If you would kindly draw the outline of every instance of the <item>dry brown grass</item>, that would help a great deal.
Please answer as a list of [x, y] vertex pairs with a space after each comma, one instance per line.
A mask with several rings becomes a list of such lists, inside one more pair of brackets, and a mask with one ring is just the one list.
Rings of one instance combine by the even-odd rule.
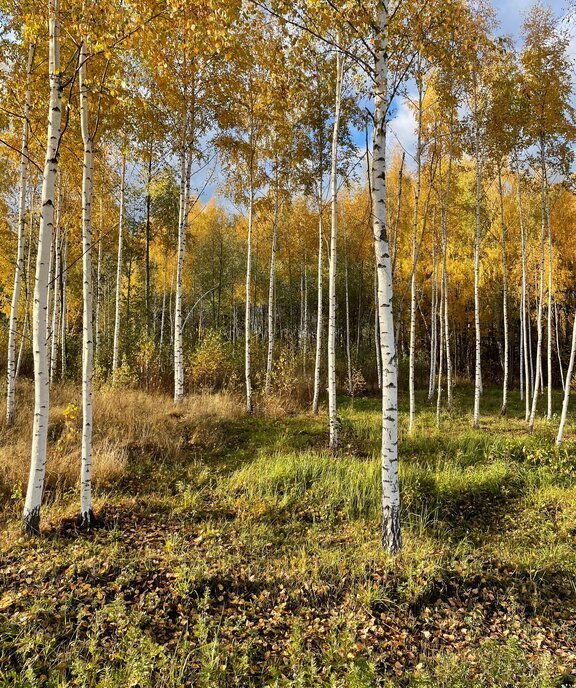
[[[130, 454], [136, 451], [151, 451], [160, 456], [175, 458], [182, 447], [182, 424], [192, 424], [195, 434], [202, 433], [203, 419], [212, 420], [237, 418], [244, 413], [242, 403], [228, 394], [204, 394], [191, 396], [177, 407], [168, 395], [154, 394], [138, 390], [107, 389], [98, 391], [94, 394], [94, 437], [93, 476], [95, 487], [108, 489], [126, 473]], [[79, 475], [81, 432], [80, 390], [75, 384], [54, 385], [51, 391], [48, 460], [46, 470], [46, 487], [54, 498], [77, 485]], [[8, 429], [5, 424], [5, 403], [3, 391], [0, 409], [0, 514], [9, 504], [13, 509], [25, 491], [29, 468], [33, 405], [33, 385], [24, 379], [18, 384], [16, 423]]]

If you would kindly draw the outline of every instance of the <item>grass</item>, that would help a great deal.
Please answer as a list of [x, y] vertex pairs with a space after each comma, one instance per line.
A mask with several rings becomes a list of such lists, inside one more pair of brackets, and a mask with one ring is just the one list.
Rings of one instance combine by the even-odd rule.
[[79, 449], [78, 389], [70, 386], [55, 387], [50, 422], [50, 452], [42, 538], [22, 538], [18, 522], [27, 473], [31, 390], [23, 383], [16, 427], [0, 429], [0, 686], [166, 687], [199, 686], [485, 687], [558, 687], [576, 682], [576, 455], [573, 417], [564, 448], [554, 448], [555, 422], [539, 421], [534, 435], [526, 434], [520, 400], [513, 394], [507, 418], [499, 417], [499, 391], [485, 390], [481, 430], [470, 428], [471, 396], [465, 388], [457, 393], [455, 410], [435, 428], [435, 410], [419, 397], [416, 433], [407, 436], [405, 399], [401, 399], [401, 475], [403, 506], [404, 551], [394, 560], [379, 547], [379, 405], [376, 399], [341, 400], [342, 448], [338, 456], [326, 452], [326, 422], [305, 412], [285, 413], [283, 404], [268, 405], [268, 414], [246, 418], [241, 402], [228, 395], [197, 395], [176, 408], [168, 397], [127, 390], [98, 392], [95, 402], [95, 507], [102, 524], [90, 533], [76, 532], [72, 519], [77, 508]]

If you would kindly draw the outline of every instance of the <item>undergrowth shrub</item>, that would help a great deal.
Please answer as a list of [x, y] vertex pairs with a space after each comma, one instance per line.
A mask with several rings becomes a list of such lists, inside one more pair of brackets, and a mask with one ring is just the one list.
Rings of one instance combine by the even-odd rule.
[[191, 388], [199, 391], [232, 390], [237, 387], [241, 378], [239, 368], [239, 362], [236, 358], [232, 345], [224, 339], [218, 331], [210, 330], [205, 335], [189, 358], [187, 366], [188, 379]]

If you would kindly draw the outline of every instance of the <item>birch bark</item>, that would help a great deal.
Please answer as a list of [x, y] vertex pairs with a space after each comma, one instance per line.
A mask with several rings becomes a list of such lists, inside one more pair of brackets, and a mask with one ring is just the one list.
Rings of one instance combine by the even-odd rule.
[[18, 310], [24, 266], [24, 254], [26, 211], [26, 199], [28, 176], [28, 154], [29, 126], [31, 103], [31, 91], [30, 82], [35, 50], [35, 45], [31, 44], [29, 48], [26, 75], [26, 85], [21, 147], [19, 189], [17, 239], [17, 250], [14, 277], [14, 282], [9, 320], [8, 354], [7, 365], [7, 389], [6, 422], [8, 426], [13, 424], [15, 417], [16, 354], [16, 339], [18, 323]]
[[565, 426], [566, 422], [568, 406], [572, 380], [574, 372], [574, 366], [576, 355], [576, 314], [575, 314], [569, 363], [566, 375], [562, 410], [559, 427], [556, 439], [556, 445], [560, 445], [563, 440]]
[[119, 346], [121, 307], [122, 264], [123, 260], [124, 206], [125, 202], [126, 154], [123, 152], [122, 161], [119, 216], [118, 235], [117, 268], [116, 281], [115, 304], [115, 313], [113, 343], [112, 375], [115, 376], [119, 363]]
[[333, 451], [338, 447], [338, 427], [336, 389], [336, 288], [337, 234], [337, 173], [338, 151], [338, 138], [340, 119], [341, 99], [343, 72], [343, 53], [337, 49], [336, 58], [336, 82], [335, 105], [331, 157], [331, 232], [329, 262], [329, 302], [328, 325], [328, 355], [327, 359], [328, 371], [329, 438], [329, 446]]
[[374, 44], [375, 60], [373, 154], [373, 230], [378, 279], [378, 304], [380, 328], [380, 341], [382, 364], [382, 443], [381, 447], [382, 481], [382, 542], [385, 549], [392, 553], [399, 551], [402, 545], [400, 519], [400, 497], [398, 467], [397, 436], [398, 413], [397, 406], [397, 361], [394, 332], [392, 267], [386, 227], [386, 115], [388, 107], [388, 39], [389, 5], [388, 0], [377, 0], [377, 24]]
[[51, 242], [54, 219], [54, 205], [55, 183], [58, 166], [60, 135], [62, 88], [60, 72], [60, 47], [59, 0], [49, 0], [49, 72], [50, 94], [47, 134], [46, 153], [43, 173], [41, 215], [39, 231], [36, 268], [33, 313], [33, 344], [35, 396], [30, 471], [23, 515], [23, 525], [26, 532], [33, 534], [39, 532], [40, 522], [40, 512], [44, 483], [47, 449], [47, 441], [49, 402], [49, 385], [48, 352], [46, 336], [46, 317], [48, 290], [48, 276]]
[[93, 139], [89, 129], [89, 111], [88, 88], [86, 83], [88, 54], [84, 40], [80, 46], [79, 61], [80, 119], [83, 144], [82, 207], [83, 321], [82, 354], [82, 438], [81, 457], [79, 526], [88, 528], [93, 520], [91, 495], [92, 483], [92, 441], [93, 419], [92, 394], [94, 344], [93, 340], [92, 275], [92, 202], [94, 161], [93, 156]]

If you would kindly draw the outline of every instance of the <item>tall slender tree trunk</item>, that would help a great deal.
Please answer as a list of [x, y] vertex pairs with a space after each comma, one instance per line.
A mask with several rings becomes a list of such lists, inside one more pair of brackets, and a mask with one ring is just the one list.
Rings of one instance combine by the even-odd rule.
[[414, 204], [414, 213], [412, 235], [412, 273], [410, 282], [411, 288], [410, 313], [409, 369], [409, 433], [413, 433], [415, 414], [415, 382], [416, 328], [416, 307], [417, 295], [416, 291], [418, 248], [419, 205], [421, 189], [422, 131], [423, 99], [423, 87], [422, 78], [418, 77], [418, 115], [416, 157], [416, 186]]
[[378, 385], [378, 389], [381, 390], [382, 384], [382, 362], [381, 357], [380, 334], [379, 314], [378, 305], [378, 276], [375, 264], [374, 275], [374, 335], [376, 354], [376, 362]]
[[151, 285], [150, 262], [151, 226], [151, 194], [152, 166], [153, 152], [152, 141], [150, 141], [147, 170], [146, 187], [146, 216], [145, 239], [145, 306], [146, 328], [146, 334], [150, 335], [150, 299]]
[[79, 61], [80, 114], [83, 149], [82, 202], [83, 296], [82, 376], [82, 439], [80, 485], [80, 502], [79, 525], [83, 527], [89, 527], [93, 520], [91, 496], [92, 480], [92, 439], [93, 423], [92, 390], [94, 345], [93, 341], [92, 242], [92, 205], [94, 160], [92, 135], [89, 129], [89, 111], [88, 88], [86, 83], [88, 55], [85, 40], [80, 46]]
[[174, 403], [180, 403], [184, 398], [184, 371], [183, 348], [183, 323], [182, 310], [184, 262], [186, 245], [186, 238], [188, 211], [188, 201], [191, 167], [191, 156], [187, 155], [185, 144], [183, 142], [180, 165], [181, 180], [180, 185], [180, 203], [178, 233], [178, 249], [176, 283], [174, 317]]
[[61, 352], [61, 378], [64, 379], [66, 375], [67, 361], [67, 330], [68, 322], [67, 317], [68, 313], [67, 304], [67, 271], [68, 243], [67, 234], [65, 234], [63, 239], [62, 256], [62, 278], [61, 289], [62, 293], [61, 298], [61, 332], [60, 336]]
[[440, 425], [442, 390], [443, 363], [444, 351], [444, 331], [445, 333], [444, 322], [445, 312], [443, 307], [446, 296], [444, 289], [444, 282], [442, 278], [440, 282], [439, 311], [439, 348], [438, 371], [437, 394], [436, 417], [436, 424], [438, 428]]
[[541, 198], [541, 226], [540, 249], [539, 284], [539, 293], [537, 319], [537, 328], [536, 369], [535, 380], [530, 417], [528, 423], [528, 428], [531, 433], [534, 427], [539, 392], [543, 386], [542, 367], [542, 351], [543, 331], [542, 322], [544, 295], [545, 244], [547, 212], [547, 200], [546, 196], [547, 190], [545, 180], [545, 174], [544, 170], [545, 166], [543, 142], [541, 142], [542, 179]]
[[388, 35], [389, 9], [388, 0], [377, 0], [377, 25], [374, 43], [375, 59], [373, 159], [373, 229], [378, 278], [378, 300], [382, 365], [382, 441], [381, 452], [382, 474], [382, 546], [391, 553], [401, 550], [400, 499], [397, 442], [398, 421], [397, 398], [397, 360], [394, 329], [392, 267], [386, 227], [386, 118], [388, 107]]
[[432, 259], [431, 292], [431, 323], [429, 378], [428, 401], [432, 401], [436, 387], [437, 342], [437, 272], [435, 250], [435, 233], [433, 230], [432, 235]]
[[329, 446], [334, 451], [338, 445], [338, 428], [336, 388], [336, 288], [337, 234], [337, 189], [338, 137], [340, 120], [341, 100], [343, 72], [343, 53], [337, 49], [336, 60], [336, 85], [334, 118], [331, 155], [331, 233], [329, 263], [329, 303], [328, 326], [328, 354], [327, 358], [328, 372], [329, 433]]
[[345, 251], [345, 301], [346, 323], [346, 346], [347, 368], [347, 380], [348, 392], [351, 397], [353, 394], [352, 368], [351, 351], [350, 326], [349, 280], [348, 267], [348, 238], [346, 232]]
[[525, 346], [523, 330], [522, 331], [523, 323], [522, 311], [523, 307], [523, 301], [521, 296], [520, 302], [519, 319], [519, 383], [520, 401], [524, 401], [525, 397], [524, 386], [524, 363], [523, 359]]
[[118, 233], [117, 269], [116, 280], [115, 305], [115, 318], [114, 323], [113, 346], [112, 376], [115, 377], [119, 362], [119, 345], [120, 329], [121, 307], [121, 297], [123, 252], [124, 218], [125, 192], [126, 162], [126, 155], [123, 151], [122, 160], [121, 182], [120, 193], [120, 201]]
[[254, 191], [253, 170], [253, 154], [252, 152], [250, 163], [249, 197], [248, 210], [248, 225], [247, 248], [246, 278], [245, 293], [245, 375], [246, 397], [246, 409], [248, 414], [253, 414], [254, 408], [251, 369], [251, 302], [250, 295], [252, 276], [252, 248], [253, 220]]
[[[50, 252], [48, 284], [48, 292], [47, 305], [45, 314], [46, 320], [46, 328], [47, 350], [48, 358], [47, 362], [49, 374], [50, 376], [51, 364], [51, 353], [52, 349], [51, 344], [52, 340], [51, 317], [54, 286], [54, 248], [55, 240], [54, 242], [55, 225], [57, 225], [58, 210], [56, 197], [55, 199], [54, 222], [52, 229]], [[57, 195], [55, 191], [55, 198]]]
[[164, 268], [163, 290], [162, 299], [161, 317], [160, 326], [160, 350], [162, 350], [164, 337], [165, 323], [166, 304], [167, 284], [167, 257], [165, 257]]
[[393, 275], [395, 274], [399, 229], [401, 215], [402, 203], [403, 177], [404, 177], [403, 173], [406, 154], [404, 150], [402, 153], [401, 162], [398, 175], [398, 192], [396, 212], [394, 227], [392, 251], [391, 259], [392, 263], [392, 269]]
[[555, 333], [555, 339], [559, 370], [563, 392], [565, 389], [565, 381], [562, 362], [561, 354], [558, 313], [557, 304], [556, 300], [554, 300], [554, 311]]
[[508, 304], [507, 251], [507, 230], [505, 222], [502, 180], [501, 170], [499, 166], [498, 171], [498, 185], [500, 205], [501, 238], [502, 246], [502, 287], [503, 309], [504, 349], [504, 364], [503, 391], [501, 411], [501, 415], [505, 415], [507, 411], [508, 399], [509, 359], [509, 337]]
[[59, 334], [60, 334], [59, 325], [60, 296], [59, 292], [61, 267], [60, 232], [60, 223], [61, 199], [59, 199], [56, 209], [56, 226], [54, 242], [54, 262], [55, 266], [53, 278], [53, 300], [52, 313], [51, 334], [50, 373], [50, 383], [54, 381], [56, 375], [58, 354]]
[[453, 143], [454, 134], [453, 113], [451, 113], [450, 124], [449, 156], [446, 188], [441, 209], [442, 229], [442, 283], [444, 295], [444, 321], [446, 357], [446, 375], [447, 397], [447, 407], [449, 411], [453, 409], [453, 378], [452, 361], [450, 339], [448, 273], [447, 259], [448, 257], [448, 205], [450, 201], [450, 195], [452, 183]]
[[273, 221], [270, 265], [268, 299], [268, 341], [267, 362], [265, 384], [265, 395], [269, 396], [271, 389], [271, 381], [273, 361], [273, 352], [275, 333], [274, 323], [275, 299], [276, 271], [277, 238], [279, 215], [279, 185], [278, 176], [276, 176], [275, 208]]
[[563, 403], [559, 427], [556, 439], [556, 445], [560, 445], [563, 440], [564, 431], [566, 422], [569, 399], [574, 371], [574, 366], [576, 354], [576, 314], [575, 314], [569, 363], [566, 376], [565, 382]]
[[103, 242], [103, 199], [100, 195], [99, 204], [99, 209], [100, 221], [98, 243], [97, 265], [96, 284], [96, 293], [95, 328], [95, 358], [99, 357], [101, 341], [101, 311], [102, 289], [102, 256], [103, 250], [102, 246]]
[[29, 236], [26, 266], [25, 281], [25, 297], [24, 320], [22, 333], [15, 372], [15, 378], [17, 379], [19, 374], [26, 340], [28, 336], [30, 317], [29, 309], [30, 297], [30, 290], [31, 262], [33, 239], [33, 232], [34, 216], [35, 216], [33, 199], [34, 195], [32, 195], [29, 222]]
[[8, 353], [7, 366], [7, 392], [6, 419], [7, 425], [13, 425], [15, 417], [16, 352], [16, 340], [18, 324], [18, 308], [20, 299], [21, 285], [24, 268], [24, 254], [26, 211], [26, 197], [27, 191], [29, 126], [31, 103], [31, 90], [30, 83], [35, 51], [35, 44], [31, 44], [29, 48], [26, 76], [26, 86], [21, 146], [19, 190], [17, 239], [17, 248], [14, 277], [14, 282], [9, 321]]
[[550, 212], [548, 192], [548, 184], [547, 175], [545, 171], [544, 179], [546, 187], [546, 218], [548, 241], [548, 286], [547, 309], [547, 419], [551, 420], [553, 411], [552, 396], [553, 377], [552, 372], [552, 350], [553, 336], [552, 331], [553, 309], [553, 259], [552, 236]]
[[480, 397], [482, 393], [481, 347], [480, 305], [479, 294], [480, 260], [481, 228], [481, 187], [480, 138], [479, 125], [476, 125], [475, 136], [475, 166], [476, 188], [476, 205], [474, 255], [474, 310], [475, 332], [475, 387], [474, 396], [473, 427], [478, 428], [480, 415]]
[[323, 190], [322, 180], [320, 179], [319, 186], [318, 211], [318, 254], [317, 277], [317, 307], [316, 330], [316, 345], [314, 375], [314, 385], [312, 409], [314, 415], [318, 414], [320, 388], [320, 377], [323, 321], [323, 206]]
[[525, 417], [526, 423], [529, 419], [530, 413], [530, 402], [532, 390], [530, 373], [531, 359], [529, 364], [529, 354], [531, 357], [531, 335], [528, 331], [529, 319], [529, 305], [527, 301], [527, 264], [526, 237], [524, 223], [521, 183], [521, 178], [517, 158], [516, 160], [516, 174], [520, 229], [521, 245], [522, 276], [521, 285], [521, 322], [523, 341], [524, 345], [523, 350], [523, 358], [525, 398]]
[[308, 284], [307, 261], [306, 250], [304, 250], [303, 280], [304, 292], [303, 297], [304, 301], [303, 324], [303, 343], [302, 356], [303, 376], [306, 378], [307, 366], [309, 331], [308, 312]]
[[46, 315], [48, 291], [48, 276], [51, 241], [53, 231], [55, 183], [57, 173], [60, 137], [62, 89], [60, 73], [60, 49], [59, 0], [49, 0], [49, 72], [50, 94], [47, 134], [46, 153], [43, 173], [41, 215], [38, 242], [33, 311], [33, 342], [35, 394], [30, 471], [23, 515], [23, 526], [27, 533], [38, 533], [40, 525], [40, 512], [44, 483], [47, 449], [47, 440], [49, 405], [49, 383], [48, 354], [46, 334]]

